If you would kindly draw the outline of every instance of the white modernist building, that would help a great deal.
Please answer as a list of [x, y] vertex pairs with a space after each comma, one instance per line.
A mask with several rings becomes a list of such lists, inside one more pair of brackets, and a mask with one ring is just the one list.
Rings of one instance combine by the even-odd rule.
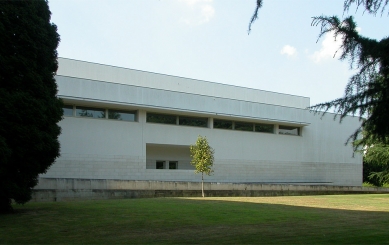
[[362, 158], [358, 155], [353, 156], [352, 147], [344, 145], [345, 141], [359, 125], [358, 119], [353, 117], [346, 118], [341, 124], [333, 119], [333, 115], [315, 115], [306, 109], [310, 104], [309, 98], [165, 75], [74, 60], [60, 58], [56, 80], [58, 84], [58, 96], [64, 100], [64, 118], [60, 123], [62, 130], [60, 137], [61, 155], [48, 171], [39, 177], [47, 179], [52, 178], [126, 180], [199, 181], [200, 176], [194, 174], [194, 169], [190, 164], [189, 145], [194, 144], [199, 135], [206, 136], [210, 144], [215, 150], [214, 175], [205, 178], [209, 182], [317, 184], [349, 186], [360, 186], [362, 182]]

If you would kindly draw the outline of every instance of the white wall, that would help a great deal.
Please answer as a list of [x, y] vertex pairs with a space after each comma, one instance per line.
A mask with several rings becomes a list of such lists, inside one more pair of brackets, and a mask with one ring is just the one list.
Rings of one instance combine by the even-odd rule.
[[128, 85], [117, 84], [69, 77], [57, 76], [56, 78], [58, 85], [60, 97], [69, 100], [75, 100], [92, 101], [102, 103], [109, 103], [113, 106], [121, 105], [132, 106], [139, 108], [145, 108], [156, 110], [168, 110], [172, 112], [187, 113], [193, 113], [223, 117], [246, 119], [260, 120], [264, 122], [283, 122], [296, 125], [307, 125], [310, 123], [307, 117], [307, 110], [299, 108], [295, 108], [233, 99], [186, 93], [150, 88]]
[[[237, 182], [322, 183], [336, 185], [359, 186], [362, 182], [362, 158], [358, 154], [353, 158], [352, 147], [343, 144], [359, 125], [357, 118], [347, 118], [340, 124], [329, 114], [322, 118], [314, 115], [304, 108], [310, 104], [307, 98], [213, 83], [101, 65], [66, 59], [60, 59], [57, 79], [60, 97], [68, 104], [83, 105], [105, 108], [138, 110], [138, 122], [127, 122], [104, 119], [66, 117], [59, 123], [63, 130], [60, 136], [61, 156], [51, 168], [42, 177], [53, 178], [107, 179], [130, 180], [198, 181], [201, 176], [196, 176], [192, 170], [167, 170], [147, 169], [147, 156], [146, 151], [147, 145], [161, 145], [188, 146], [195, 143], [199, 135], [206, 136], [215, 151], [214, 175], [205, 179], [215, 182]], [[294, 136], [172, 125], [146, 123], [146, 111], [213, 118], [302, 126], [302, 136]], [[156, 151], [152, 155], [156, 156], [161, 152]]]
[[60, 137], [62, 155], [43, 177], [56, 178], [116, 179], [139, 180], [157, 180], [196, 181], [200, 178], [191, 170], [166, 170], [146, 169], [146, 144], [185, 145], [194, 144], [198, 135], [206, 136], [210, 144], [215, 150], [215, 171], [213, 176], [206, 177], [207, 181], [222, 182], [254, 182], [303, 183], [307, 182], [354, 186], [362, 185], [362, 169], [361, 158], [358, 154], [353, 159], [352, 148], [343, 144], [357, 124], [357, 120], [347, 120], [341, 124], [333, 121], [331, 116], [327, 115], [322, 119], [310, 114], [311, 119], [316, 126], [305, 126], [301, 136], [293, 136], [195, 127], [149, 123], [145, 123], [145, 111], [140, 111], [139, 116], [139, 122], [125, 122], [102, 119], [67, 117], [60, 123], [63, 133]]
[[176, 145], [154, 144], [146, 144], [146, 169], [156, 169], [156, 161], [165, 161], [165, 168], [168, 169], [170, 161], [177, 161], [178, 163], [177, 169], [182, 170], [190, 170], [194, 171], [194, 167], [190, 164], [191, 160], [190, 155], [189, 145]]
[[99, 81], [103, 81], [115, 83], [132, 85], [180, 92], [217, 97], [241, 100], [285, 106], [299, 108], [305, 108], [310, 105], [309, 98], [300, 96], [283, 94], [279, 93], [253, 89], [198, 80], [154, 73], [93, 63], [62, 58], [58, 58], [59, 68], [56, 75], [88, 79]]

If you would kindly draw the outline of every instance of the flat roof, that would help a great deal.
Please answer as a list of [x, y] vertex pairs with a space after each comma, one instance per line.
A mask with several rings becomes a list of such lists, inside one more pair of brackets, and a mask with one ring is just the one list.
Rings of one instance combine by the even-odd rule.
[[156, 73], [136, 70], [89, 62], [65, 58], [58, 58], [59, 67], [57, 73], [57, 75], [101, 81], [159, 89], [187, 93], [240, 100], [284, 106], [305, 109], [311, 105], [308, 97], [280, 93], [238, 86], [218, 83]]

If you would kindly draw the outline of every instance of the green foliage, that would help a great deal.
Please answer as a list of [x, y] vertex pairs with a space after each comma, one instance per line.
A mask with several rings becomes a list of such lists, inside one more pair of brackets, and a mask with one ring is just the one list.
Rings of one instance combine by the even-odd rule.
[[[352, 16], [350, 16], [341, 21], [335, 16], [330, 17], [324, 16], [313, 17], [312, 25], [321, 27], [319, 38], [328, 33], [332, 33], [335, 39], [342, 39], [340, 60], [349, 60], [350, 67], [359, 70], [350, 79], [346, 87], [344, 96], [340, 98], [327, 102], [315, 105], [309, 108], [316, 113], [325, 114], [328, 110], [333, 109], [336, 113], [335, 117], [339, 117], [340, 122], [347, 116], [357, 114], [362, 122], [360, 127], [348, 138], [347, 142], [356, 140], [362, 131], [362, 129], [367, 131], [366, 136], [385, 143], [389, 143], [389, 52], [389, 36], [379, 41], [361, 36], [357, 31], [357, 26]], [[389, 2], [388, 0], [344, 0], [344, 11], [348, 11], [351, 5], [363, 6], [368, 13], [375, 14], [381, 9], [382, 14]], [[257, 0], [257, 8], [250, 22], [250, 26], [256, 18], [258, 10], [262, 5], [262, 1]], [[366, 145], [366, 140], [364, 137], [358, 144], [354, 144], [354, 150], [361, 146]]]
[[[93, 117], [93, 114], [89, 112], [87, 111], [89, 110], [82, 110], [79, 114], [79, 116], [84, 117]], [[105, 117], [106, 116], [102, 115], [101, 118]]]
[[348, 59], [352, 68], [358, 69], [357, 73], [351, 77], [346, 87], [344, 96], [335, 100], [319, 104], [310, 108], [316, 112], [323, 110], [327, 112], [330, 108], [334, 108], [336, 113], [340, 116], [340, 121], [347, 116], [351, 114], [358, 114], [362, 123], [360, 127], [350, 136], [349, 140], [356, 140], [364, 128], [366, 134], [363, 140], [361, 140], [359, 145], [355, 145], [355, 150], [359, 146], [366, 144], [367, 137], [382, 141], [386, 141], [387, 136], [389, 136], [389, 38], [385, 38], [379, 41], [360, 36], [356, 29], [357, 25], [351, 16], [342, 21], [335, 17], [321, 17], [314, 17], [312, 25], [321, 25], [321, 32], [319, 37], [329, 32], [334, 33], [334, 38], [342, 38], [343, 42], [341, 47], [342, 51], [340, 58], [341, 60]]
[[214, 120], [213, 124], [214, 128], [227, 129], [232, 129], [233, 123], [232, 121], [225, 120], [221, 120], [215, 119]]
[[[120, 113], [113, 111], [109, 110], [108, 113], [108, 118], [111, 119], [122, 120]], [[106, 113], [105, 111], [101, 112], [98, 118], [106, 118]], [[80, 114], [80, 116], [84, 116], [88, 117], [88, 115], [81, 115], [84, 113], [84, 109]], [[89, 117], [93, 117], [93, 114], [90, 113], [91, 116]]]
[[377, 144], [372, 145], [366, 149], [365, 160], [367, 162], [376, 162], [389, 167], [389, 145], [377, 142], [375, 143]]
[[212, 166], [213, 168], [214, 158], [214, 148], [210, 147], [206, 138], [207, 137], [198, 136], [198, 138], [195, 145], [191, 145], [190, 148], [191, 158], [192, 156], [191, 164], [196, 167], [195, 168], [195, 173], [201, 173], [202, 175], [202, 197], [204, 197], [204, 172], [207, 176], [211, 175], [213, 171]]
[[60, 133], [60, 127], [56, 124], [62, 119], [62, 101], [56, 97], [57, 91], [54, 75], [58, 67], [56, 49], [59, 42], [59, 37], [56, 26], [49, 21], [51, 13], [45, 0], [29, 1], [0, 1], [0, 103], [1, 107], [0, 120], [0, 212], [6, 212], [11, 210], [10, 204], [12, 199], [17, 203], [22, 204], [30, 200], [32, 188], [37, 184], [38, 175], [45, 172], [48, 168], [59, 155], [59, 143], [57, 138]]
[[206, 137], [199, 136], [197, 140], [195, 145], [191, 145], [190, 148], [191, 158], [192, 156], [191, 164], [196, 167], [195, 168], [195, 173], [205, 173], [206, 175], [210, 175], [214, 171], [212, 170], [214, 159], [214, 150], [210, 147], [206, 138]]
[[[380, 141], [373, 137], [368, 137], [366, 130], [363, 133], [363, 138], [364, 146], [359, 152], [363, 154], [363, 182], [367, 181], [372, 184], [376, 186], [382, 186], [386, 183], [389, 183], [389, 144], [382, 141]], [[358, 140], [353, 144], [359, 145], [362, 140]]]
[[[111, 119], [122, 120], [120, 113], [112, 111], [109, 111], [108, 114], [108, 118]], [[105, 118], [105, 113], [104, 116], [103, 118]]]
[[372, 172], [379, 172], [383, 170], [382, 166], [374, 164], [368, 163], [370, 162], [363, 161], [363, 182], [367, 182], [372, 184], [373, 185], [378, 187], [382, 185], [376, 178], [369, 178]]
[[362, 186], [365, 187], [375, 187], [377, 186], [369, 182], [363, 182]]
[[368, 146], [365, 150], [365, 154], [364, 159], [365, 165], [369, 166], [374, 169], [370, 172], [368, 177], [370, 181], [376, 183], [380, 186], [385, 184], [389, 184], [389, 144], [385, 144], [380, 142], [377, 142], [373, 145]]

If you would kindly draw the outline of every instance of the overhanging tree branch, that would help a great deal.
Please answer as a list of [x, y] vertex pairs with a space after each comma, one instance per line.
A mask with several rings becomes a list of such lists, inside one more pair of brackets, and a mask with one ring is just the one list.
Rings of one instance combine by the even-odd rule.
[[248, 30], [248, 34], [250, 34], [251, 28], [251, 27], [253, 23], [258, 17], [258, 12], [261, 7], [262, 7], [263, 1], [261, 0], [257, 0], [257, 5], [253, 15], [250, 20]]
[[356, 4], [358, 9], [361, 4], [369, 14], [373, 14], [375, 15], [381, 8], [381, 14], [383, 14], [387, 5], [388, 5], [389, 1], [389, 0], [345, 0], [344, 3], [344, 12], [349, 11], [349, 9], [352, 4]]
[[[310, 109], [316, 113], [320, 113], [323, 115], [332, 108], [339, 117], [341, 122], [347, 116], [357, 114], [362, 122], [361, 127], [356, 130], [349, 138], [346, 143], [352, 140], [356, 140], [363, 127], [367, 131], [366, 136], [371, 136], [384, 141], [389, 133], [389, 94], [389, 60], [388, 56], [389, 46], [389, 38], [385, 38], [380, 41], [375, 40], [364, 37], [359, 34], [356, 29], [357, 25], [351, 16], [341, 21], [335, 16], [331, 17], [320, 16], [313, 18], [312, 25], [316, 26], [320, 25], [320, 31], [319, 38], [328, 33], [333, 33], [334, 39], [338, 38], [342, 38], [342, 44], [340, 48], [342, 51], [340, 58], [342, 60], [348, 59], [350, 64], [350, 68], [358, 69], [358, 73], [351, 77], [346, 87], [344, 96], [335, 100], [312, 106]], [[366, 142], [362, 140], [360, 146]], [[353, 145], [355, 149], [360, 145]]]
[[[346, 117], [350, 115], [357, 115], [362, 123], [360, 127], [347, 139], [346, 144], [351, 140], [356, 140], [364, 127], [367, 137], [372, 137], [385, 143], [388, 139], [389, 131], [389, 39], [388, 36], [379, 41], [362, 36], [358, 33], [356, 24], [351, 16], [348, 17], [341, 21], [335, 16], [330, 17], [324, 16], [313, 17], [312, 26], [320, 26], [320, 31], [318, 40], [325, 34], [331, 33], [335, 40], [341, 38], [342, 44], [337, 52], [341, 51], [340, 60], [348, 60], [351, 69], [357, 69], [356, 74], [351, 77], [345, 89], [344, 96], [340, 98], [327, 102], [322, 103], [309, 107], [310, 110], [323, 115], [331, 109], [337, 114], [333, 118], [339, 117], [340, 123]], [[344, 0], [344, 12], [349, 11], [351, 5], [362, 6], [370, 14], [375, 14], [380, 11], [383, 13], [389, 3], [389, 0]], [[257, 18], [259, 9], [262, 7], [263, 1], [257, 1], [257, 5], [249, 24], [249, 33], [251, 30], [251, 25]], [[365, 143], [363, 139], [359, 144], [354, 144], [354, 151], [359, 146]]]

